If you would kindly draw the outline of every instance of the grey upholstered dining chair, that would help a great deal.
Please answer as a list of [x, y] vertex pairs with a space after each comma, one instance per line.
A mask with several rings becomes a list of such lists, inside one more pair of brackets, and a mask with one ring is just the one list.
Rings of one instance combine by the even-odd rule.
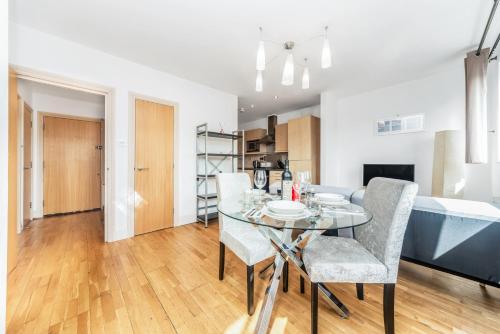
[[[219, 279], [223, 281], [224, 275], [225, 251], [226, 246], [247, 265], [247, 310], [249, 315], [254, 314], [254, 265], [268, 258], [275, 256], [276, 252], [269, 240], [262, 235], [255, 226], [248, 223], [242, 222], [223, 215], [219, 212], [219, 239], [220, 243], [219, 254]], [[247, 173], [219, 173], [216, 178], [218, 201], [226, 200], [233, 201], [243, 200], [245, 191], [251, 189], [251, 182]], [[288, 265], [285, 265], [283, 277], [283, 290], [286, 292], [288, 284]]]
[[317, 333], [318, 321], [318, 283], [356, 283], [359, 300], [363, 298], [363, 283], [379, 283], [384, 284], [384, 294], [383, 298], [385, 334], [394, 334], [394, 295], [398, 272], [399, 260], [405, 232], [414, 201], [418, 190], [418, 185], [412, 182], [385, 178], [374, 178], [368, 184], [363, 201], [363, 207], [374, 215], [371, 222], [355, 228], [354, 233], [354, 239], [348, 238], [319, 236], [307, 244], [303, 253], [304, 264], [311, 281], [311, 333]]

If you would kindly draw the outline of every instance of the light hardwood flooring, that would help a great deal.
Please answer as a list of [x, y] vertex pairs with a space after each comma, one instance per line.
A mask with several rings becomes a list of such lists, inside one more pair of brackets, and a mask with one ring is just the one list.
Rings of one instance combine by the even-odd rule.
[[[256, 313], [250, 318], [246, 313], [245, 266], [227, 249], [225, 281], [218, 281], [218, 227], [216, 223], [206, 229], [196, 224], [150, 233], [126, 240], [104, 244], [100, 211], [48, 218], [33, 222], [20, 236], [19, 264], [9, 277], [8, 288], [7, 331], [11, 333], [58, 333], [65, 332], [120, 333], [251, 333], [255, 327], [266, 283], [256, 277]], [[398, 333], [500, 333], [500, 290], [493, 288], [482, 288], [476, 283], [407, 263], [402, 263], [396, 293], [396, 329]], [[319, 333], [383, 333], [382, 303], [382, 287], [377, 285], [365, 286], [365, 301], [357, 301], [354, 284], [329, 286], [350, 309], [352, 314], [348, 320], [341, 320], [321, 299], [319, 311]], [[304, 296], [298, 293], [298, 275], [291, 266], [289, 293], [279, 292], [271, 324], [271, 333], [308, 333], [310, 323], [309, 290]], [[262, 269], [263, 263], [255, 269]]]

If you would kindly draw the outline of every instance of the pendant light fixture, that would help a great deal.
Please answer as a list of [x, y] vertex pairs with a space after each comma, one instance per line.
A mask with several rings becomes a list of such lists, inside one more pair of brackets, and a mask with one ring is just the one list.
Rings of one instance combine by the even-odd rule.
[[[284, 50], [286, 55], [282, 73], [281, 84], [285, 86], [292, 86], [294, 83], [294, 72], [295, 68], [293, 55], [292, 51], [295, 45], [294, 41], [288, 41], [284, 43]], [[260, 37], [256, 57], [256, 68], [257, 72], [255, 84], [255, 89], [258, 93], [263, 91], [263, 72], [266, 68], [266, 58], [262, 27], [259, 27]], [[324, 26], [324, 35], [317, 36], [308, 40], [312, 40], [317, 38], [322, 38], [321, 68], [326, 69], [332, 67], [332, 58], [329, 40], [328, 37], [328, 26]], [[302, 80], [301, 85], [302, 89], [309, 89], [310, 85], [310, 74], [307, 61], [308, 59], [304, 58], [305, 63], [302, 75]], [[276, 56], [271, 59], [271, 62], [279, 57]], [[270, 41], [274, 44], [280, 44], [274, 41]]]
[[257, 71], [256, 83], [255, 90], [258, 92], [262, 92], [263, 88], [263, 82], [262, 71]]
[[294, 79], [294, 65], [293, 56], [291, 52], [294, 46], [294, 42], [289, 41], [284, 44], [284, 47], [288, 52], [285, 63], [283, 69], [282, 78], [282, 82], [281, 80], [282, 85], [287, 86], [293, 85]]
[[259, 27], [260, 33], [260, 39], [257, 53], [256, 62], [256, 69], [257, 71], [261, 71], [265, 70], [266, 61], [265, 60], [265, 53], [264, 42], [262, 39], [262, 27]]
[[330, 46], [327, 33], [328, 31], [328, 26], [326, 26], [325, 29], [325, 33], [324, 37], [323, 44], [321, 59], [321, 67], [324, 69], [331, 67], [331, 53]]
[[302, 82], [302, 89], [309, 89], [309, 70], [307, 66], [307, 58], [304, 59], [305, 64], [304, 71], [303, 69]]

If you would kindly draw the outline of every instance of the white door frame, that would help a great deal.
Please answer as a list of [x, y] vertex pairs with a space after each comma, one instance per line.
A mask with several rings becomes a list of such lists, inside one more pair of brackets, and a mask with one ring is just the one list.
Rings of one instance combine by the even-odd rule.
[[[81, 81], [44, 72], [41, 72], [27, 68], [12, 65], [13, 70], [16, 72], [18, 79], [22, 79], [80, 91], [104, 96], [105, 100], [105, 142], [107, 146], [105, 150], [105, 176], [104, 174], [105, 189], [104, 193], [105, 197], [104, 201], [105, 205], [104, 218], [104, 241], [109, 241], [113, 239], [109, 232], [114, 230], [114, 217], [112, 201], [112, 196], [114, 187], [112, 175], [114, 168], [113, 155], [114, 149], [111, 144], [113, 136], [112, 130], [113, 118], [115, 113], [113, 103], [114, 89], [100, 85]], [[22, 201], [17, 202], [22, 206]]]
[[[20, 106], [20, 110], [18, 110], [19, 117], [18, 122], [18, 133], [19, 131], [18, 139], [18, 170], [22, 171], [18, 174], [18, 185], [19, 189], [18, 196], [18, 213], [17, 232], [18, 234], [22, 232], [24, 228], [24, 221], [26, 217], [24, 217], [24, 164], [25, 166], [24, 159], [25, 144], [24, 139], [24, 126], [25, 108], [25, 104], [27, 104], [32, 108], [22, 96], [18, 96], [18, 106]], [[31, 161], [33, 161], [33, 144], [34, 140], [33, 133], [33, 126], [32, 124], [31, 145]], [[33, 190], [33, 170], [32, 168], [30, 181], [32, 190]], [[30, 213], [28, 219], [32, 220], [32, 208], [29, 209]], [[33, 191], [31, 191], [30, 195], [30, 201], [32, 204], [33, 195]]]

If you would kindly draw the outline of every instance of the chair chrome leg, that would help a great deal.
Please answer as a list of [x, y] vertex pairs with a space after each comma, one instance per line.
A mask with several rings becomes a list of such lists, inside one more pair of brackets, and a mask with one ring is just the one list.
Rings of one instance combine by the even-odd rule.
[[288, 284], [289, 268], [289, 264], [287, 260], [284, 264], [282, 280], [283, 286], [283, 292], [285, 292], [285, 294], [288, 290]]
[[383, 306], [384, 308], [384, 318], [385, 334], [394, 334], [395, 330], [394, 323], [394, 310], [395, 288], [395, 284], [384, 284]]
[[363, 283], [356, 283], [357, 298], [360, 300], [364, 300], [364, 288]]
[[225, 256], [225, 245], [221, 242], [220, 241], [219, 254], [219, 280], [223, 280], [224, 276], [224, 272]]
[[250, 316], [254, 313], [254, 267], [252, 264], [251, 266], [247, 266], [247, 311]]
[[313, 334], [317, 334], [318, 330], [318, 283], [311, 282], [311, 333]]
[[305, 293], [305, 280], [301, 275], [300, 277], [300, 293], [303, 294]]

